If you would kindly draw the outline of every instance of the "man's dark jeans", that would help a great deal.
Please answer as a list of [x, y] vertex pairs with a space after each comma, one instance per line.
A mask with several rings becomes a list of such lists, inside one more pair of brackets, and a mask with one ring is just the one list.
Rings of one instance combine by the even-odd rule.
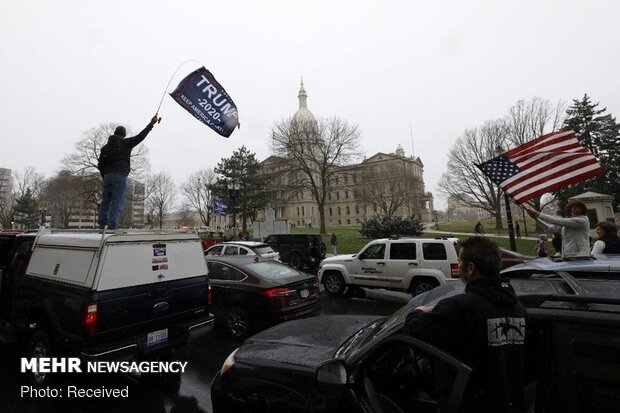
[[118, 228], [120, 214], [123, 207], [125, 197], [127, 176], [121, 175], [122, 174], [109, 173], [104, 176], [102, 200], [100, 207], [98, 222], [100, 228], [103, 228], [107, 224], [109, 229], [114, 229]]

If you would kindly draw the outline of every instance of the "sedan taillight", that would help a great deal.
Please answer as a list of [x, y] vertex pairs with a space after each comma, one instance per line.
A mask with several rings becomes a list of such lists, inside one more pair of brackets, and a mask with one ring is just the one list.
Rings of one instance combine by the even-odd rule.
[[293, 295], [297, 293], [297, 290], [292, 289], [284, 287], [276, 287], [278, 288], [274, 288], [266, 290], [261, 292], [261, 294], [269, 298], [276, 298], [289, 296]]
[[87, 334], [93, 334], [97, 332], [98, 307], [96, 303], [89, 303], [86, 307], [84, 313], [82, 323], [84, 330]]

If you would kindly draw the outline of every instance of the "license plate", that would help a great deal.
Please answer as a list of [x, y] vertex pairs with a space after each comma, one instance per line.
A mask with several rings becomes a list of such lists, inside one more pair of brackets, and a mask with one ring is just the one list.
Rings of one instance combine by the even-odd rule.
[[309, 290], [307, 289], [302, 289], [304, 290], [300, 290], [301, 299], [302, 298], [308, 298], [309, 296]]
[[163, 342], [167, 341], [168, 335], [168, 328], [148, 333], [147, 338], [147, 346], [149, 346]]

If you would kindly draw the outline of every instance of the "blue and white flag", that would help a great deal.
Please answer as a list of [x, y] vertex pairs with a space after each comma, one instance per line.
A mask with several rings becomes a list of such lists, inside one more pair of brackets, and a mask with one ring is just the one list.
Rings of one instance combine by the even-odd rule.
[[224, 216], [228, 214], [228, 206], [221, 201], [219, 200], [214, 200], [214, 202], [213, 207], [214, 211], [217, 215]]
[[236, 106], [230, 97], [221, 85], [217, 82], [212, 74], [202, 66], [185, 77], [171, 94], [172, 98], [201, 122], [209, 126], [219, 134], [225, 137], [229, 137], [233, 131], [239, 124], [239, 118]]

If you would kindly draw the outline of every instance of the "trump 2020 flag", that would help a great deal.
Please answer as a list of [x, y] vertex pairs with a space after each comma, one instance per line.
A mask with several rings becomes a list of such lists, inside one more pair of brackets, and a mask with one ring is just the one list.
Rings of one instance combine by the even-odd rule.
[[519, 204], [546, 193], [599, 175], [603, 173], [600, 163], [588, 149], [580, 145], [573, 131], [561, 131], [547, 134], [519, 146], [497, 157], [476, 166]]
[[221, 85], [216, 80], [210, 72], [203, 67], [201, 67], [185, 77], [171, 94], [172, 98], [196, 118], [213, 129], [219, 134], [225, 137], [229, 137], [233, 131], [239, 124], [239, 118], [237, 108], [233, 101]]
[[218, 215], [223, 216], [227, 215], [228, 211], [228, 208], [226, 204], [219, 200], [214, 200], [214, 206], [213, 204], [214, 212]]

